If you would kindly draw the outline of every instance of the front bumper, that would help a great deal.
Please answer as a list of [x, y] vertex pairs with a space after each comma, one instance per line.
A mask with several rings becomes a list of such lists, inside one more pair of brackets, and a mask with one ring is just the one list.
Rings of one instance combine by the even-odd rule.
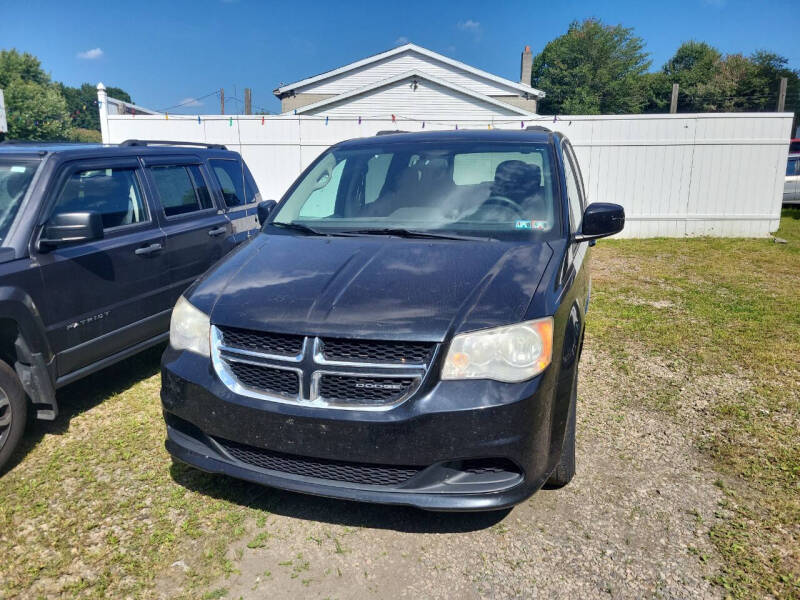
[[[451, 381], [434, 383], [399, 406], [384, 412], [367, 412], [274, 403], [234, 394], [218, 380], [207, 358], [167, 348], [162, 361], [162, 401], [167, 428], [166, 449], [177, 459], [205, 471], [223, 474], [276, 488], [342, 499], [411, 506], [433, 510], [494, 510], [513, 506], [530, 496], [544, 484], [560, 456], [566, 410], [557, 406], [553, 370], [520, 385], [486, 381]], [[335, 473], [384, 470], [404, 469], [413, 474], [401, 482], [375, 483], [371, 480], [337, 480]], [[241, 446], [249, 449], [243, 454], [230, 451]], [[274, 464], [288, 464], [293, 467], [283, 471]], [[266, 456], [267, 462], [247, 458]]]

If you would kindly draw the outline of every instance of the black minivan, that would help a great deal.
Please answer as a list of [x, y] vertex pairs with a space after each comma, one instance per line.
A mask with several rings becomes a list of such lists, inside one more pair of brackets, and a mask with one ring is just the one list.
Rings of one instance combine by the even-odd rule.
[[567, 138], [539, 127], [521, 131], [461, 131], [393, 134], [342, 142], [325, 151], [294, 183], [279, 204], [261, 203], [262, 232], [209, 271], [182, 296], [172, 314], [169, 346], [162, 359], [162, 400], [167, 428], [166, 448], [177, 459], [201, 469], [284, 489], [332, 497], [443, 510], [493, 510], [518, 504], [544, 485], [564, 486], [574, 475], [577, 371], [590, 292], [589, 251], [594, 239], [620, 232], [625, 222], [622, 206], [586, 202], [580, 169]]

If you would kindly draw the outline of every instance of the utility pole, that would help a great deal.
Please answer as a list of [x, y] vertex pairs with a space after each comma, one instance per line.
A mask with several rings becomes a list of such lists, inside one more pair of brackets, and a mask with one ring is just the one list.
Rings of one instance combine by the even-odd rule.
[[225, 89], [221, 88], [219, 94], [220, 92], [220, 110], [222, 115], [226, 114], [225, 113], [225, 97], [224, 90]]
[[784, 112], [785, 108], [785, 103], [787, 88], [787, 78], [783, 76], [780, 80], [780, 85], [778, 98], [777, 105], [777, 112]]
[[675, 114], [677, 111], [677, 107], [679, 87], [679, 83], [673, 83], [672, 88], [671, 100], [670, 105], [670, 114]]
[[251, 92], [251, 88], [245, 88], [244, 93], [244, 115], [252, 115]]

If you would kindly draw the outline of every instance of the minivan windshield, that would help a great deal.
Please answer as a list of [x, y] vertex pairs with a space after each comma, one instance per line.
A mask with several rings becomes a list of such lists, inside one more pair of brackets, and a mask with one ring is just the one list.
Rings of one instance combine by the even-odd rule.
[[17, 159], [0, 157], [0, 244], [4, 241], [12, 224], [27, 190], [40, 162], [38, 159]]
[[273, 225], [284, 230], [330, 235], [335, 233], [376, 235], [413, 234], [451, 234], [454, 239], [487, 238], [510, 239], [548, 236], [560, 232], [560, 219], [551, 148], [547, 144], [490, 142], [446, 141], [438, 143], [388, 143], [382, 147], [370, 144], [369, 148], [334, 148], [324, 153], [292, 188], [272, 221]]

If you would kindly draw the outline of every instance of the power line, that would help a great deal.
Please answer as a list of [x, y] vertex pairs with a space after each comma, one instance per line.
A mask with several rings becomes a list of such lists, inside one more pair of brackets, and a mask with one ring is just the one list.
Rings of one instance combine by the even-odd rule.
[[166, 112], [173, 109], [192, 104], [200, 100], [207, 98], [211, 96], [219, 95], [219, 90], [214, 90], [214, 91], [199, 97], [194, 97], [190, 98], [183, 102], [163, 109], [159, 109], [158, 112]]

